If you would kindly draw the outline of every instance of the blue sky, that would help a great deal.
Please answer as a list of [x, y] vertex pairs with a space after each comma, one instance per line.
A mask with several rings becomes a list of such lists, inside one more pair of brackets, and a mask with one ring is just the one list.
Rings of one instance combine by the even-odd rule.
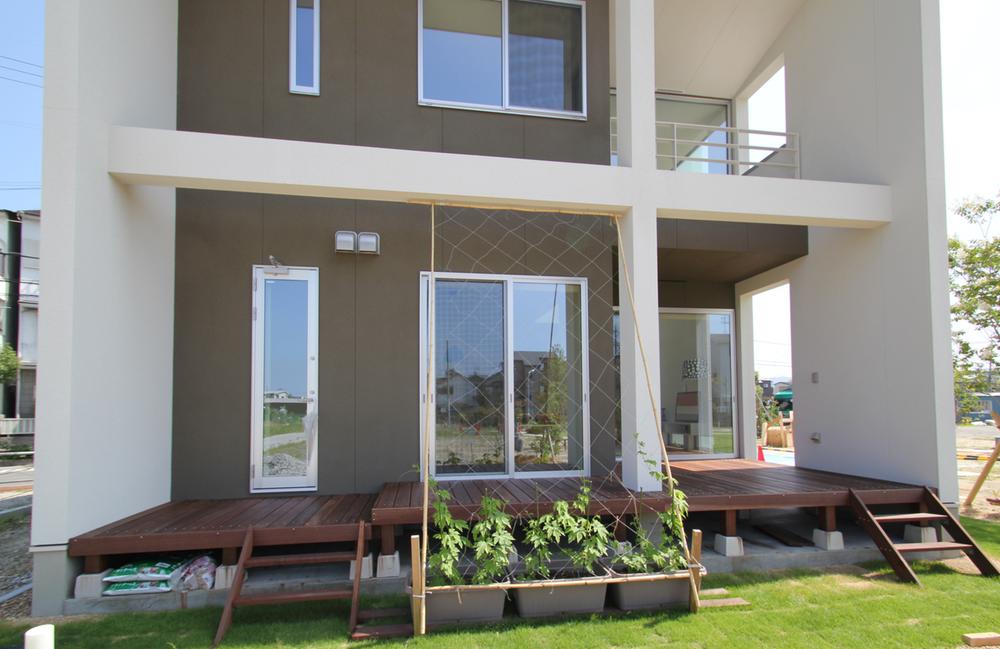
[[44, 48], [43, 44], [44, 4], [41, 0], [0, 0], [0, 25], [4, 26], [3, 37], [0, 41], [0, 209], [36, 209], [40, 207], [42, 92]]

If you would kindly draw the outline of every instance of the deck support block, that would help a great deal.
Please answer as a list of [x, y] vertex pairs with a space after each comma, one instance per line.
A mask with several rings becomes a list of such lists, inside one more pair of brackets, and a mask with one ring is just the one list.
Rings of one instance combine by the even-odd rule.
[[814, 529], [812, 535], [813, 543], [818, 547], [824, 550], [831, 551], [845, 550], [843, 534], [839, 531], [834, 530]]
[[[377, 578], [399, 577], [401, 573], [400, 560], [400, 556], [398, 550], [391, 555], [380, 554], [378, 558], [377, 569]], [[419, 562], [419, 556], [415, 560]]]
[[744, 550], [742, 538], [738, 536], [729, 536], [721, 534], [716, 534], [714, 541], [714, 548], [717, 553], [727, 557], [735, 557], [744, 555]]
[[[361, 573], [361, 579], [369, 579], [373, 577], [373, 557], [371, 553], [369, 553], [362, 558]], [[350, 563], [349, 579], [353, 581], [356, 567], [356, 561], [352, 559]]]
[[904, 528], [904, 541], [907, 543], [931, 543], [938, 542], [938, 538], [937, 529], [932, 526], [923, 526], [907, 524]]

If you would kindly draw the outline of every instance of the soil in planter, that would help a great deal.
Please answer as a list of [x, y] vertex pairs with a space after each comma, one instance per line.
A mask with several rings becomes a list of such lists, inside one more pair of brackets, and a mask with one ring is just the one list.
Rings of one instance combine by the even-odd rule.
[[475, 623], [502, 620], [507, 591], [502, 589], [480, 589], [456, 587], [452, 590], [430, 591], [426, 592], [426, 616], [428, 624]]

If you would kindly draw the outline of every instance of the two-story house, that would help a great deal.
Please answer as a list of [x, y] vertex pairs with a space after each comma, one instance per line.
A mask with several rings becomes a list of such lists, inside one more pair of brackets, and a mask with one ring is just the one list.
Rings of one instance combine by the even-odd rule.
[[[660, 491], [645, 462], [663, 437], [675, 467], [707, 459], [738, 476], [756, 456], [751, 297], [775, 285], [790, 283], [798, 470], [842, 474], [841, 486], [807, 492], [778, 480], [765, 495], [702, 472], [703, 492], [688, 488], [693, 510], [726, 511], [720, 552], [735, 551], [735, 510], [767, 506], [786, 489], [785, 504], [828, 508], [821, 529], [831, 534], [851, 476], [936, 488], [944, 502], [956, 502], [943, 169], [938, 8], [936, 0], [195, 0], [47, 0], [42, 304], [36, 484], [33, 530], [35, 614], [59, 613], [84, 555], [97, 571], [103, 554], [142, 550], [140, 518], [109, 526], [101, 548], [70, 543], [92, 530], [161, 505], [247, 500], [232, 522], [288, 513], [287, 529], [332, 513], [343, 494], [371, 495], [357, 510], [380, 529], [382, 556], [394, 552], [393, 527], [417, 520], [379, 513], [383, 486], [417, 481], [422, 457], [437, 480], [536, 480], [617, 475], [632, 492]], [[754, 129], [752, 97], [777, 74], [784, 75], [784, 130]], [[198, 504], [159, 526], [184, 531]]]

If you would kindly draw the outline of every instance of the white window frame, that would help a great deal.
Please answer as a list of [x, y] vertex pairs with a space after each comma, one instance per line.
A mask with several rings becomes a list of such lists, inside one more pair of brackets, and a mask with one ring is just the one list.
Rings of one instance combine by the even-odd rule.
[[[282, 267], [254, 265], [253, 269], [252, 306], [252, 350], [251, 445], [250, 493], [316, 491], [318, 486], [317, 474], [319, 410], [318, 377], [318, 294], [319, 270], [314, 267]], [[306, 476], [282, 477], [264, 477], [263, 472], [264, 377], [264, 287], [266, 279], [307, 281], [307, 353], [308, 357], [307, 374], [307, 414], [316, 414], [315, 422], [308, 434], [307, 445], [308, 452]]]
[[320, 70], [320, 0], [314, 0], [313, 43], [313, 84], [309, 86], [298, 85], [296, 72], [297, 54], [297, 22], [296, 18], [297, 0], [289, 0], [289, 93], [318, 96], [320, 92], [319, 74]]
[[[590, 399], [589, 357], [590, 351], [588, 304], [589, 298], [587, 278], [572, 277], [435, 272], [434, 279], [500, 282], [504, 285], [505, 373], [506, 471], [494, 473], [445, 474], [436, 475], [435, 435], [429, 435], [431, 465], [428, 474], [440, 481], [498, 478], [513, 478], [520, 479], [591, 476]], [[582, 353], [583, 465], [582, 470], [548, 471], [518, 471], [515, 464], [514, 380], [513, 317], [513, 287], [514, 283], [566, 284], [579, 286], [581, 290], [581, 337], [586, 345]], [[429, 312], [429, 272], [420, 272], [420, 279], [419, 379], [420, 413], [419, 433], [420, 437], [420, 465], [422, 466], [426, 456], [424, 446], [428, 387], [427, 380], [429, 362], [431, 376], [436, 376], [433, 360], [428, 355]], [[435, 391], [430, 391], [432, 408], [435, 403]], [[436, 430], [436, 421], [431, 425]]]
[[736, 313], [734, 309], [720, 308], [703, 308], [659, 307], [659, 314], [708, 314], [730, 315], [730, 364], [732, 391], [731, 398], [731, 406], [733, 414], [733, 452], [705, 454], [699, 453], [672, 453], [667, 456], [670, 461], [688, 461], [730, 459], [740, 457], [743, 445], [740, 431], [742, 427], [739, 412], [740, 385], [737, 379], [736, 354], [737, 339], [736, 332]]
[[501, 48], [502, 54], [502, 106], [426, 98], [424, 93], [423, 72], [423, 14], [424, 0], [418, 0], [418, 50], [417, 65], [418, 87], [418, 105], [462, 109], [489, 112], [514, 114], [585, 121], [588, 113], [587, 100], [588, 77], [587, 72], [587, 36], [586, 2], [582, 0], [525, 0], [540, 4], [561, 5], [578, 7], [581, 13], [581, 39], [582, 111], [542, 109], [511, 105], [509, 101], [509, 41], [508, 14], [509, 0], [499, 0], [502, 4]]

